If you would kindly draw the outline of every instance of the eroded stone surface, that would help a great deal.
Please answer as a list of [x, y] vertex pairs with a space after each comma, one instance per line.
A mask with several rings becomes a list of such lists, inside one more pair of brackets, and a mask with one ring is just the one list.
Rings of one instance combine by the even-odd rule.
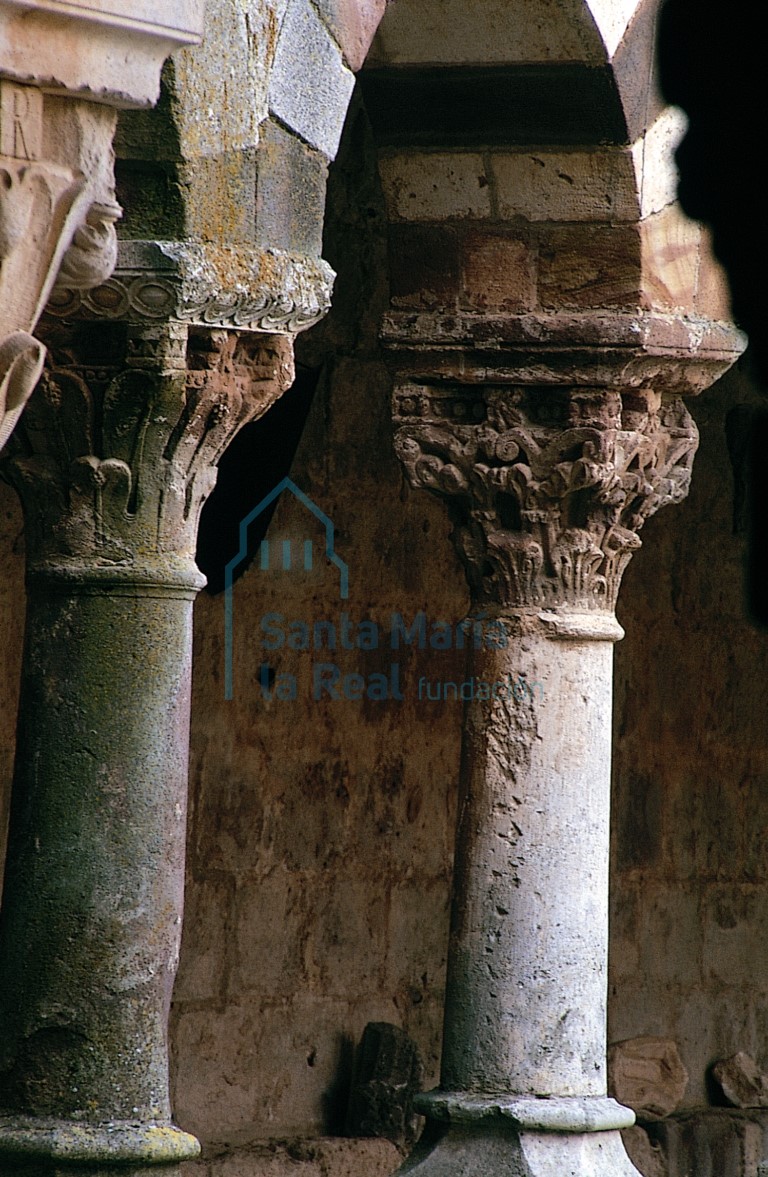
[[736, 1054], [715, 1064], [712, 1070], [713, 1075], [729, 1103], [738, 1108], [759, 1108], [768, 1107], [768, 1076], [746, 1052], [737, 1052]]
[[608, 1054], [609, 1089], [618, 1101], [631, 1108], [642, 1118], [667, 1117], [682, 1101], [688, 1082], [688, 1076], [675, 1041], [647, 1035], [611, 1045]]

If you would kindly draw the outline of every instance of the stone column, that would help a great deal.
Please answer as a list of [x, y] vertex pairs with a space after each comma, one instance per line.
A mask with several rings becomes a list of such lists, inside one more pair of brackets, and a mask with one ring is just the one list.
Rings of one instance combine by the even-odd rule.
[[441, 1087], [419, 1099], [428, 1126], [418, 1148], [400, 1171], [432, 1177], [591, 1177], [635, 1174], [617, 1130], [633, 1123], [633, 1113], [606, 1096], [606, 1033], [612, 645], [623, 633], [613, 614], [623, 570], [640, 543], [638, 532], [649, 514], [686, 496], [698, 433], [678, 393], [703, 387], [722, 369], [725, 350], [704, 348], [688, 368], [683, 356], [577, 345], [545, 346], [543, 319], [529, 341], [479, 342], [474, 353], [435, 333], [424, 347], [426, 317], [390, 316], [384, 331], [399, 366], [395, 395], [396, 448], [410, 483], [447, 500], [471, 592], [469, 669], [474, 691], [465, 708], [453, 906], [447, 981]]
[[145, 1174], [198, 1154], [198, 1142], [172, 1125], [168, 1091], [167, 1018], [179, 947], [183, 902], [192, 601], [203, 580], [193, 562], [200, 506], [213, 486], [217, 459], [237, 429], [267, 409], [292, 381], [291, 338], [170, 321], [157, 324], [56, 325], [48, 338], [52, 359], [6, 452], [2, 470], [21, 495], [27, 528], [28, 608], [16, 761], [0, 943], [0, 1174]]

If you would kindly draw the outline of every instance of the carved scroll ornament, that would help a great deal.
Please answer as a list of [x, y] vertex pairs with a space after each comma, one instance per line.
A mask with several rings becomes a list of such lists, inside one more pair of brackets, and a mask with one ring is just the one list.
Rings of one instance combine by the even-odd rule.
[[176, 583], [194, 588], [203, 583], [194, 563], [199, 512], [215, 482], [217, 461], [236, 432], [249, 421], [263, 414], [293, 381], [292, 343], [284, 337], [201, 329], [192, 332], [181, 324], [130, 332], [106, 328], [112, 334], [99, 345], [103, 358], [93, 353], [94, 328], [88, 332], [86, 355], [79, 351], [78, 338], [65, 335], [53, 348], [50, 362], [2, 460], [2, 473], [18, 489], [24, 508], [30, 572], [60, 577]]
[[[519, 388], [486, 389], [471, 404], [462, 396], [451, 406], [450, 398], [434, 399], [418, 389], [401, 389], [395, 401], [396, 449], [412, 486], [424, 488], [450, 501], [456, 526], [455, 538], [476, 601], [499, 606], [568, 607], [580, 610], [613, 610], [623, 571], [640, 542], [638, 533], [646, 519], [662, 506], [682, 500], [686, 495], [699, 434], [680, 398], [667, 402], [649, 390], [623, 394], [602, 389], [555, 389]], [[465, 422], [455, 418], [457, 403]]]

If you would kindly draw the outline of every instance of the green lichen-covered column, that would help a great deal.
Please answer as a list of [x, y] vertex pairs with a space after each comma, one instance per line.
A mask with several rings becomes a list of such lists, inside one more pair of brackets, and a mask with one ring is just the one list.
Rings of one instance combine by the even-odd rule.
[[215, 462], [237, 429], [270, 406], [290, 382], [291, 339], [222, 329], [189, 328], [179, 323], [136, 328], [115, 324], [58, 328], [50, 342], [51, 361], [4, 458], [3, 471], [23, 498], [28, 559], [28, 607], [17, 755], [0, 932], [0, 1174], [50, 1177], [82, 1171], [100, 1177], [177, 1171], [178, 1162], [197, 1155], [198, 1143], [172, 1124], [168, 1087], [167, 1020], [182, 930], [192, 601], [204, 580], [193, 563], [198, 514], [215, 480]]

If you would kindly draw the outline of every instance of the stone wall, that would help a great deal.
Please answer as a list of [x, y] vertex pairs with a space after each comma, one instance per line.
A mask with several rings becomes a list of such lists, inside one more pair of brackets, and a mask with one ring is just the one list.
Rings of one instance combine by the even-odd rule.
[[744, 416], [758, 400], [741, 371], [736, 370], [690, 407], [702, 431], [690, 496], [682, 506], [651, 522], [643, 536], [644, 548], [627, 571], [617, 613], [627, 633], [616, 654], [614, 778], [615, 782], [610, 1039], [617, 1040], [647, 1033], [675, 1038], [690, 1076], [685, 1106], [704, 1104], [713, 1094], [706, 1071], [718, 1059], [742, 1049], [764, 1063], [768, 1054], [768, 935], [764, 845], [768, 814], [765, 678], [768, 667], [768, 640], [745, 619], [742, 582], [745, 506], [734, 484], [727, 438], [743, 474]]

